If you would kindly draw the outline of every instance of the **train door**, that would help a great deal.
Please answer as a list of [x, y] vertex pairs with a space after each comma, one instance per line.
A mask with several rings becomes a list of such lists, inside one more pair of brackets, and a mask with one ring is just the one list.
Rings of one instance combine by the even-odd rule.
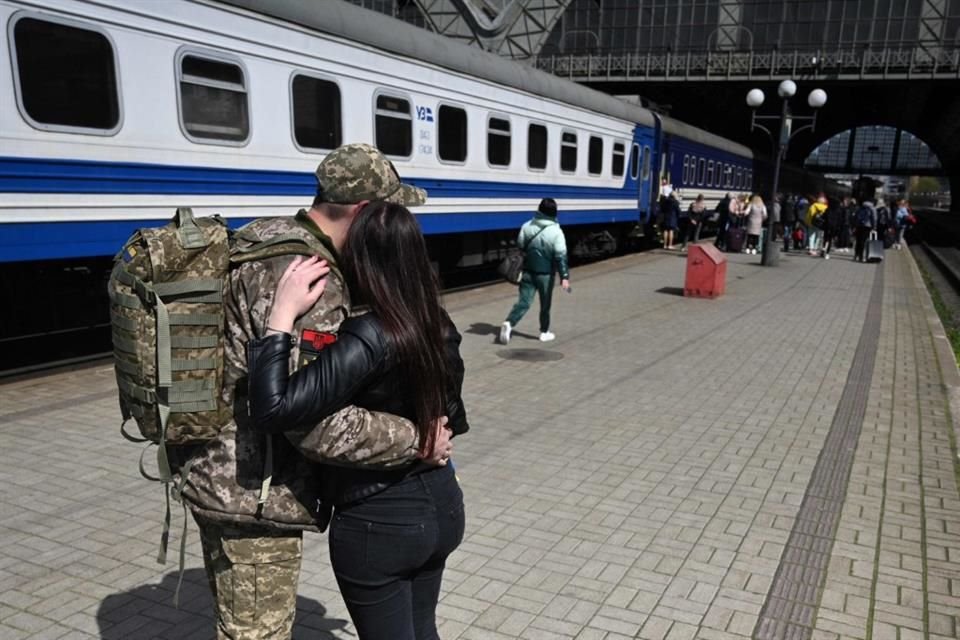
[[637, 187], [639, 221], [644, 224], [649, 217], [654, 199], [653, 178], [655, 174], [652, 170], [652, 162], [655, 137], [652, 129], [638, 127], [635, 131], [631, 157], [631, 177], [635, 179]]

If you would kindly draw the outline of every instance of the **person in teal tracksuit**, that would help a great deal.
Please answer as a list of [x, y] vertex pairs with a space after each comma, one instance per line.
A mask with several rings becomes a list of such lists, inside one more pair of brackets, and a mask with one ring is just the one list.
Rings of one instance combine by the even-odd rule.
[[552, 198], [545, 198], [540, 203], [537, 214], [522, 226], [518, 238], [518, 246], [524, 248], [525, 256], [523, 273], [519, 286], [519, 298], [501, 327], [499, 338], [501, 345], [509, 342], [512, 330], [529, 309], [535, 293], [539, 293], [540, 303], [540, 341], [547, 342], [555, 339], [555, 334], [550, 331], [550, 310], [556, 272], [560, 275], [562, 288], [566, 291], [571, 291], [570, 285], [566, 243], [563, 232], [557, 221], [557, 204]]

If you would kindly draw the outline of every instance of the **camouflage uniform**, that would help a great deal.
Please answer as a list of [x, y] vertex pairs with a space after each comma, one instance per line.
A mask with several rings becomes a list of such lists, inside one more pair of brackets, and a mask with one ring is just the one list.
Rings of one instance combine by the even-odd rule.
[[[234, 420], [209, 444], [180, 456], [180, 462], [191, 461], [183, 496], [192, 510], [201, 532], [204, 560], [217, 612], [218, 638], [236, 640], [280, 639], [291, 637], [302, 552], [302, 530], [322, 530], [326, 525], [318, 496], [318, 465], [307, 463], [307, 459], [357, 466], [390, 467], [411, 462], [419, 445], [415, 426], [405, 419], [350, 406], [327, 418], [314, 428], [275, 436], [260, 434], [245, 421], [245, 410], [234, 411]], [[294, 256], [291, 251], [324, 257], [332, 266], [323, 295], [313, 309], [296, 321], [290, 371], [307, 363], [318, 336], [332, 336], [349, 313], [350, 303], [343, 279], [336, 267], [336, 251], [329, 239], [302, 210], [295, 218], [260, 219], [238, 231], [235, 256], [241, 261], [245, 250], [256, 249], [257, 260], [245, 261], [230, 272], [225, 299], [226, 333], [223, 397], [228, 406], [246, 407], [246, 342], [264, 334], [278, 280]], [[373, 147], [355, 143], [333, 151], [317, 169], [319, 188], [328, 202], [349, 204], [378, 199], [413, 205], [425, 202], [425, 192], [402, 184], [392, 164]], [[271, 475], [272, 483], [262, 492], [262, 479]], [[278, 243], [264, 251], [256, 248], [272, 240]]]

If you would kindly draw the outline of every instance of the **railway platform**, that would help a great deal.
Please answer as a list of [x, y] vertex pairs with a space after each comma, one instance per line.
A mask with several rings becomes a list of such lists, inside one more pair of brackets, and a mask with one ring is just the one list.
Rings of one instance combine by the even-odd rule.
[[[554, 343], [539, 343], [534, 308], [503, 347], [494, 338], [516, 294], [508, 284], [452, 294], [446, 304], [464, 336], [465, 395], [472, 431], [457, 442], [454, 457], [467, 503], [467, 534], [449, 562], [438, 614], [444, 639], [574, 638], [583, 640], [796, 638], [898, 640], [960, 638], [960, 501], [954, 443], [960, 414], [960, 375], [910, 252], [889, 251], [883, 265], [860, 264], [841, 254], [828, 261], [797, 254], [784, 255], [778, 268], [761, 267], [757, 256], [728, 256], [727, 292], [716, 300], [682, 298], [685, 260], [668, 251], [626, 256], [573, 270], [573, 294], [555, 294]], [[180, 609], [171, 604], [178, 567], [155, 564], [163, 501], [161, 491], [137, 474], [138, 447], [122, 439], [112, 368], [103, 365], [0, 385], [0, 638], [200, 639], [214, 635], [208, 593], [192, 522]], [[307, 536], [295, 638], [355, 638], [330, 570], [325, 536]]]

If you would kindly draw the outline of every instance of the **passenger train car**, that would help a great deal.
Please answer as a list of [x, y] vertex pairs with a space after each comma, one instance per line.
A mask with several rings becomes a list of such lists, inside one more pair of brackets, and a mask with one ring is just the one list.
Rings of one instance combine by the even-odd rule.
[[109, 259], [135, 228], [164, 223], [178, 206], [192, 206], [198, 215], [220, 213], [236, 226], [257, 216], [288, 215], [311, 202], [316, 186], [313, 170], [326, 152], [344, 142], [367, 141], [390, 156], [403, 179], [428, 190], [428, 203], [415, 210], [441, 271], [495, 261], [543, 196], [556, 198], [572, 252], [609, 251], [650, 220], [661, 182], [670, 182], [687, 194], [704, 193], [711, 204], [727, 191], [746, 192], [753, 187], [753, 152], [745, 147], [654, 112], [345, 3], [304, 0], [167, 0], [159, 3], [118, 0], [0, 0], [0, 53], [10, 59], [0, 62], [0, 284], [5, 301], [0, 339], [45, 332], [58, 323], [103, 323], [102, 290]]

